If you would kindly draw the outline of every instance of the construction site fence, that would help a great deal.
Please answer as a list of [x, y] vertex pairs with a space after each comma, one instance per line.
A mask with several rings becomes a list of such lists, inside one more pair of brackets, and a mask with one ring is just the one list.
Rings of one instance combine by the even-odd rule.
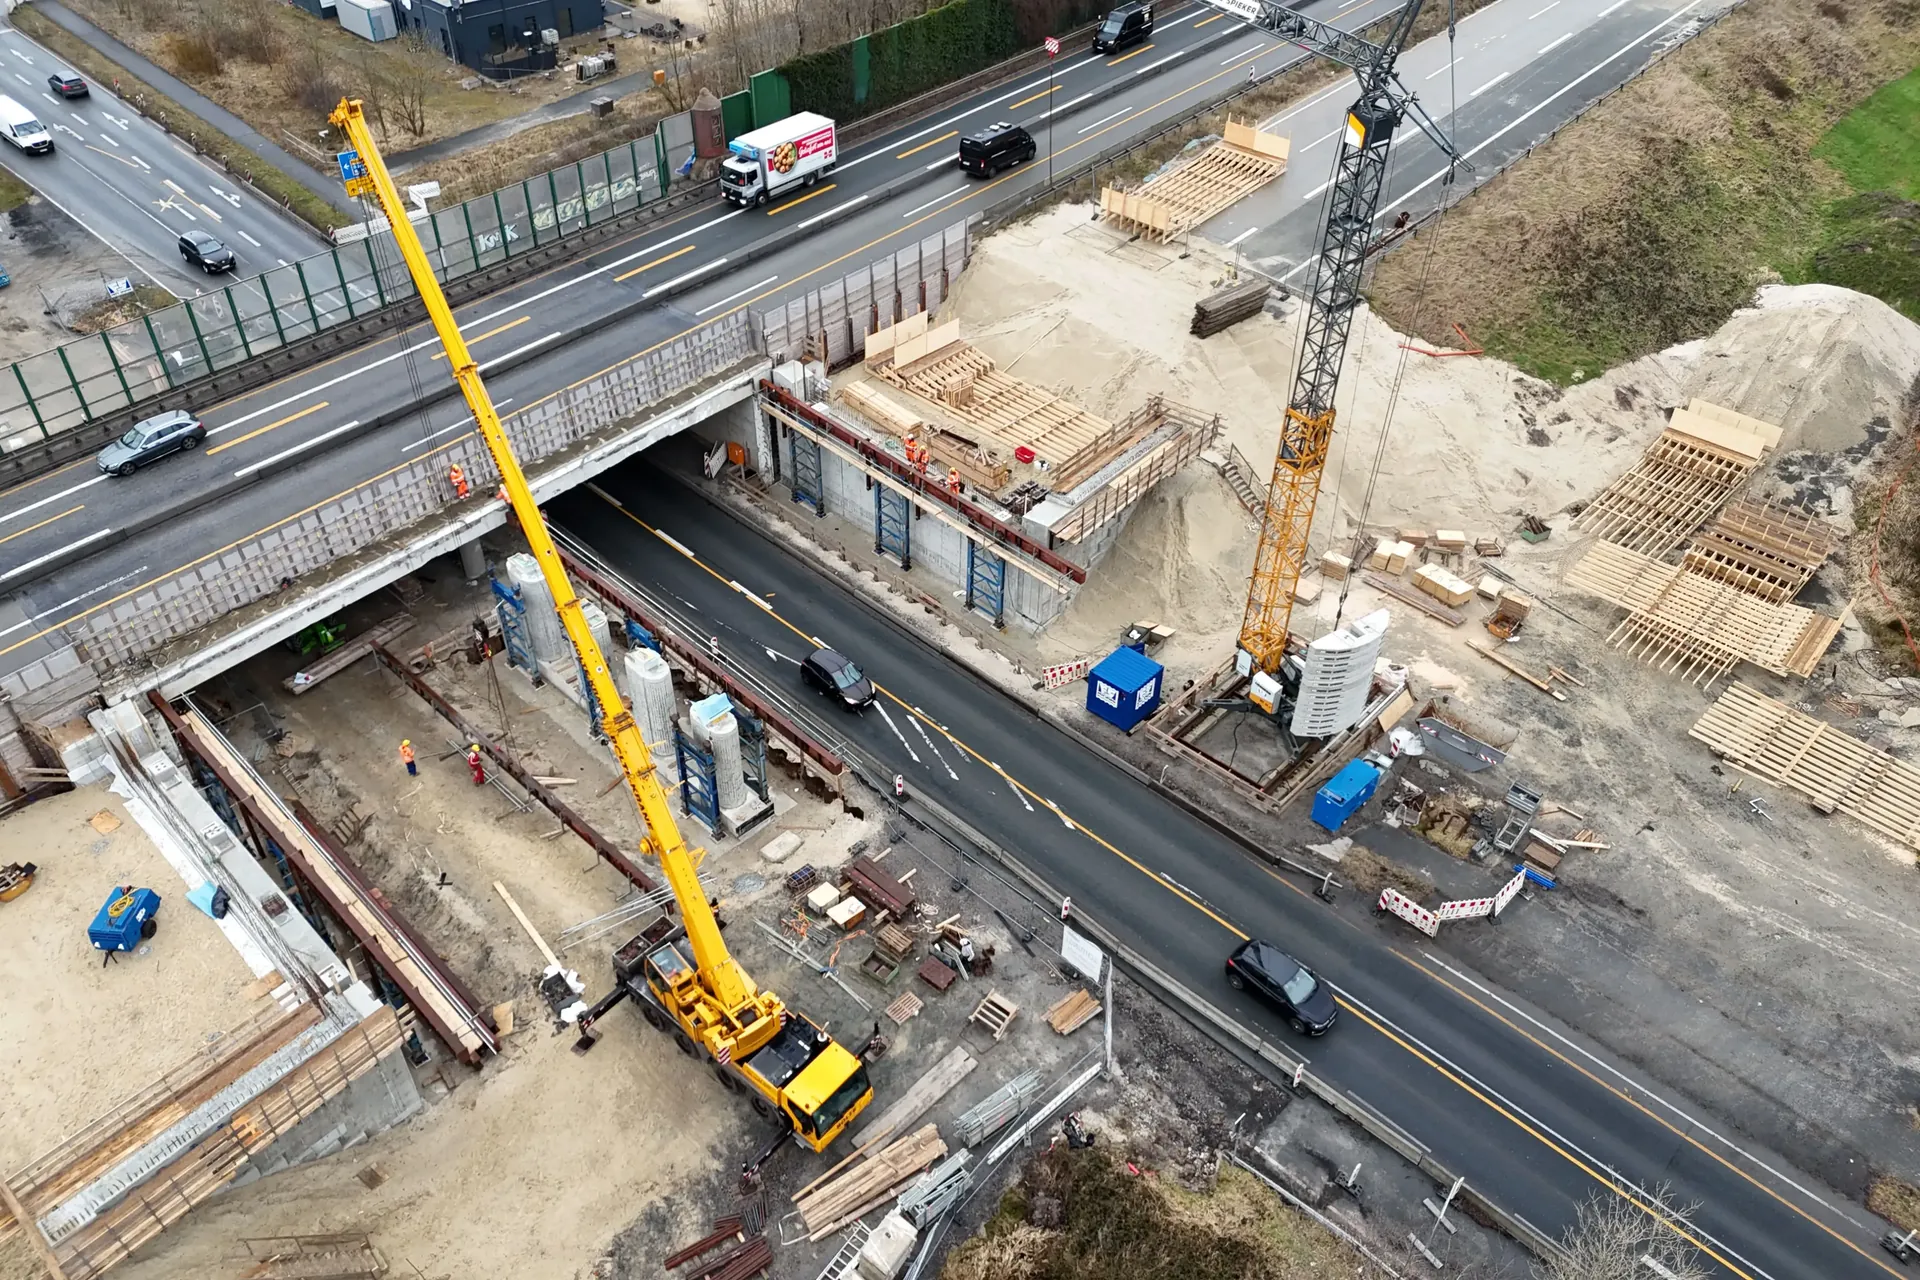
[[833, 369], [861, 358], [869, 334], [915, 314], [937, 308], [947, 298], [952, 282], [969, 262], [972, 243], [971, 225], [963, 221], [807, 293], [790, 298], [779, 307], [755, 314], [755, 324], [764, 351], [776, 364], [795, 359], [820, 359]]
[[[13, 363], [0, 380], [0, 454], [15, 451], [415, 297], [416, 290], [383, 219], [372, 235], [362, 223], [342, 230], [334, 247], [242, 280], [213, 284], [201, 295]], [[443, 286], [647, 208], [667, 196], [676, 181], [666, 134], [652, 135], [412, 220]]]
[[[450, 465], [461, 465], [475, 493], [491, 494], [498, 486], [499, 473], [481, 440], [473, 436], [385, 473], [258, 536], [191, 567], [150, 582], [66, 628], [97, 675], [105, 677], [217, 619], [280, 592], [283, 584], [367, 549], [457, 501], [447, 476]], [[749, 316], [739, 311], [697, 328], [607, 372], [507, 417], [503, 424], [517, 455], [529, 465], [616, 423], [637, 416], [670, 397], [758, 357]]]

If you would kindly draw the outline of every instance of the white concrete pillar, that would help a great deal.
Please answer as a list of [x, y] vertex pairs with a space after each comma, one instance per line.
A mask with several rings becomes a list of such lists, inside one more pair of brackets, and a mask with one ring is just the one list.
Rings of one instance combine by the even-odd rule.
[[507, 567], [512, 585], [518, 588], [524, 605], [530, 643], [537, 663], [559, 663], [569, 668], [573, 666], [573, 656], [554, 606], [553, 599], [534, 557], [522, 551], [508, 558]]
[[656, 757], [670, 754], [675, 701], [670, 667], [664, 658], [652, 649], [643, 647], [627, 652], [624, 665], [627, 673], [630, 704], [643, 736]]
[[463, 578], [470, 584], [476, 583], [487, 574], [487, 560], [479, 539], [475, 538], [459, 547], [459, 561]]
[[742, 751], [738, 724], [734, 715], [730, 712], [709, 722], [706, 727], [709, 747], [713, 754], [716, 792], [720, 810], [727, 811], [737, 809], [748, 803], [751, 797], [742, 773]]

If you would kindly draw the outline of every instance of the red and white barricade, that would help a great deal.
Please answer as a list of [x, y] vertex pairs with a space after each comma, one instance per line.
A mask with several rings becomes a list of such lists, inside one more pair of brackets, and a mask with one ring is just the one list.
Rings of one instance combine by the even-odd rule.
[[1049, 690], [1056, 689], [1085, 676], [1092, 664], [1088, 658], [1067, 663], [1043, 667], [1043, 677], [1045, 688]]
[[1431, 937], [1436, 936], [1441, 923], [1449, 920], [1487, 917], [1496, 919], [1519, 893], [1527, 879], [1522, 871], [1505, 883], [1495, 896], [1449, 901], [1431, 910], [1425, 908], [1392, 888], [1383, 889], [1376, 910], [1381, 913], [1389, 913], [1407, 921]]
[[1426, 909], [1395, 889], [1389, 887], [1383, 889], [1376, 908], [1377, 912], [1393, 914], [1407, 921], [1431, 937], [1437, 935], [1440, 919], [1435, 913]]

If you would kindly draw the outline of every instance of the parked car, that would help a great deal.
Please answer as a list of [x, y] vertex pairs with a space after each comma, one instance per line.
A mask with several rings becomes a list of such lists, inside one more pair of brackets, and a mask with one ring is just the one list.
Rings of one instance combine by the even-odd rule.
[[1092, 40], [1092, 49], [1113, 55], [1129, 45], [1151, 38], [1154, 21], [1153, 8], [1150, 3], [1132, 3], [1120, 6], [1110, 12]]
[[184, 260], [191, 265], [197, 265], [210, 275], [233, 270], [237, 264], [236, 255], [225, 244], [207, 232], [194, 230], [180, 236], [178, 245]]
[[54, 94], [63, 98], [84, 98], [90, 96], [90, 89], [84, 78], [70, 71], [58, 71], [48, 77], [48, 83]]
[[1324, 1034], [1334, 1023], [1338, 1009], [1331, 991], [1309, 969], [1271, 943], [1251, 938], [1236, 949], [1226, 962], [1227, 980], [1235, 990], [1252, 990], [1277, 1006], [1286, 1015], [1295, 1033], [1316, 1036]]
[[1005, 168], [1033, 159], [1037, 152], [1036, 142], [1025, 128], [1009, 122], [1001, 122], [963, 138], [958, 145], [960, 166], [971, 175], [990, 176]]
[[876, 695], [874, 687], [858, 666], [846, 657], [830, 649], [822, 648], [814, 651], [801, 665], [803, 681], [815, 686], [822, 694], [835, 697], [849, 710], [860, 711], [874, 702]]
[[97, 460], [101, 471], [112, 475], [129, 476], [139, 467], [173, 452], [196, 449], [207, 436], [205, 425], [190, 413], [176, 410], [162, 413], [138, 422], [99, 454]]

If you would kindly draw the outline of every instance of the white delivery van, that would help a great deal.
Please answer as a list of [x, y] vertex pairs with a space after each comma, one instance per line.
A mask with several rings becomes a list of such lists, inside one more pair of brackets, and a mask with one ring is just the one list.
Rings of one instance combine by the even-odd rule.
[[835, 121], [816, 113], [802, 112], [762, 128], [738, 136], [729, 143], [730, 156], [723, 164], [720, 176], [721, 189], [726, 198], [741, 207], [762, 203], [790, 189], [811, 185], [833, 168], [838, 158]]
[[54, 143], [49, 131], [32, 112], [10, 97], [0, 96], [0, 136], [25, 152], [36, 154], [51, 153], [54, 149]]

